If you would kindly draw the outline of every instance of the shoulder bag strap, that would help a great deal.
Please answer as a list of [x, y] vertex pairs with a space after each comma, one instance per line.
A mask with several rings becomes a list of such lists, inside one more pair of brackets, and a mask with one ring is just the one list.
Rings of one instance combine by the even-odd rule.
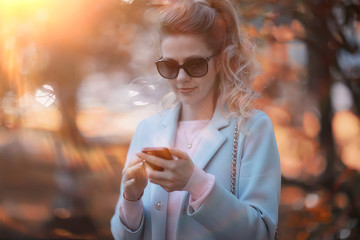
[[[236, 182], [236, 171], [237, 155], [237, 151], [239, 135], [239, 130], [238, 121], [236, 121], [235, 126], [234, 132], [233, 147], [232, 160], [231, 179], [231, 192], [235, 197], [236, 195], [235, 190], [237, 189], [235, 188]], [[278, 227], [276, 227], [276, 230], [274, 238], [276, 240], [278, 240]]]
[[236, 120], [235, 126], [233, 144], [232, 162], [231, 177], [231, 193], [236, 196], [235, 190], [236, 180], [236, 168], [237, 154], [237, 150], [239, 135], [238, 123]]

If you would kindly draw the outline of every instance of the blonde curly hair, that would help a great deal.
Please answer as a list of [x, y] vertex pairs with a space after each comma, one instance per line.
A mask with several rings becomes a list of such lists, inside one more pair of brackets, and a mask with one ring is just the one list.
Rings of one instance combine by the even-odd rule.
[[[221, 105], [226, 107], [231, 116], [239, 117], [243, 120], [250, 117], [254, 108], [254, 100], [258, 97], [258, 93], [251, 88], [252, 82], [259, 69], [259, 65], [255, 56], [255, 48], [253, 44], [242, 31], [238, 14], [235, 9], [234, 5], [228, 0], [184, 0], [180, 1], [173, 1], [161, 8], [158, 28], [160, 33], [160, 38], [174, 34], [194, 34], [202, 37], [209, 48], [213, 50], [213, 54], [219, 55], [220, 72], [218, 76], [219, 80], [218, 91], [218, 101]], [[166, 105], [170, 106], [177, 102], [177, 99], [172, 99], [171, 103]]]

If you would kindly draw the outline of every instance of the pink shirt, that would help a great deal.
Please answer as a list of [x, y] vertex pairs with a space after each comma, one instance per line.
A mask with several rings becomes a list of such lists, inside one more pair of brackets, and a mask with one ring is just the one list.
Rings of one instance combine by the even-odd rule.
[[[170, 240], [175, 239], [175, 233], [176, 223], [180, 210], [180, 202], [182, 196], [186, 191], [190, 193], [189, 205], [195, 211], [199, 208], [213, 188], [215, 183], [215, 177], [212, 175], [199, 168], [195, 164], [193, 172], [187, 184], [182, 191], [177, 191], [169, 192], [168, 198], [167, 215], [166, 235], [166, 239]], [[200, 145], [202, 137], [203, 130], [207, 127], [210, 120], [197, 120], [193, 121], [181, 121], [178, 125], [174, 147], [186, 152], [189, 156], [192, 159]], [[135, 230], [139, 228], [143, 210], [143, 203], [141, 200], [134, 202], [129, 202], [122, 197], [120, 201], [120, 209], [119, 207], [121, 221], [131, 230]], [[187, 147], [190, 142], [192, 146], [190, 149]]]

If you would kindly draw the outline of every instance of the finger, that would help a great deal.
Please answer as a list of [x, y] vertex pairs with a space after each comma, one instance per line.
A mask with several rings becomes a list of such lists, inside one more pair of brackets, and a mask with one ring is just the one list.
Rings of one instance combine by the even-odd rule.
[[153, 169], [149, 164], [145, 163], [145, 166], [148, 180], [152, 183], [160, 185], [165, 184], [163, 183], [168, 181], [168, 180], [166, 176], [167, 175], [163, 173], [165, 172], [159, 171], [153, 170]]
[[147, 178], [149, 178], [148, 174], [153, 170], [151, 166], [150, 167], [149, 163], [146, 162], [144, 163], [145, 167], [145, 172], [147, 176]]
[[151, 180], [156, 180], [163, 181], [168, 179], [169, 177], [169, 173], [164, 171], [159, 171], [155, 170], [147, 163], [145, 163], [146, 173], [148, 179]]
[[142, 159], [143, 159], [152, 164], [163, 168], [168, 168], [171, 164], [169, 160], [166, 160], [162, 158], [147, 154], [143, 153], [137, 153], [137, 156]]
[[132, 187], [135, 183], [135, 179], [129, 179], [131, 180], [124, 181], [123, 184], [124, 190], [126, 190], [131, 189], [131, 185]]
[[187, 153], [175, 148], [169, 148], [170, 153], [174, 156], [175, 156], [179, 159], [190, 159]]
[[130, 167], [128, 167], [126, 168], [123, 175], [125, 181], [129, 179], [133, 178], [139, 173], [141, 173], [143, 166], [143, 162], [140, 162], [135, 165]]
[[163, 180], [155, 179], [149, 179], [150, 182], [154, 184], [156, 184], [162, 186], [164, 185], [164, 181]]
[[136, 175], [137, 173], [141, 173], [144, 163], [145, 162], [140, 161], [142, 162], [140, 162], [137, 164], [129, 168], [128, 169], [129, 173], [133, 175]]
[[137, 158], [132, 159], [126, 163], [125, 167], [127, 168], [135, 165], [139, 163], [140, 162], [142, 162], [142, 159], [140, 159], [136, 157]]

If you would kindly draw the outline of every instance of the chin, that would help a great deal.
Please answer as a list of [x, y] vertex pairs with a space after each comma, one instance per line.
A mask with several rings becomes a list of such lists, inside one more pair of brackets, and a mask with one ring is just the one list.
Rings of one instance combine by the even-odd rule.
[[190, 105], [195, 105], [197, 103], [196, 99], [191, 98], [187, 97], [184, 98], [184, 97], [180, 98], [179, 97], [179, 101], [183, 104]]

